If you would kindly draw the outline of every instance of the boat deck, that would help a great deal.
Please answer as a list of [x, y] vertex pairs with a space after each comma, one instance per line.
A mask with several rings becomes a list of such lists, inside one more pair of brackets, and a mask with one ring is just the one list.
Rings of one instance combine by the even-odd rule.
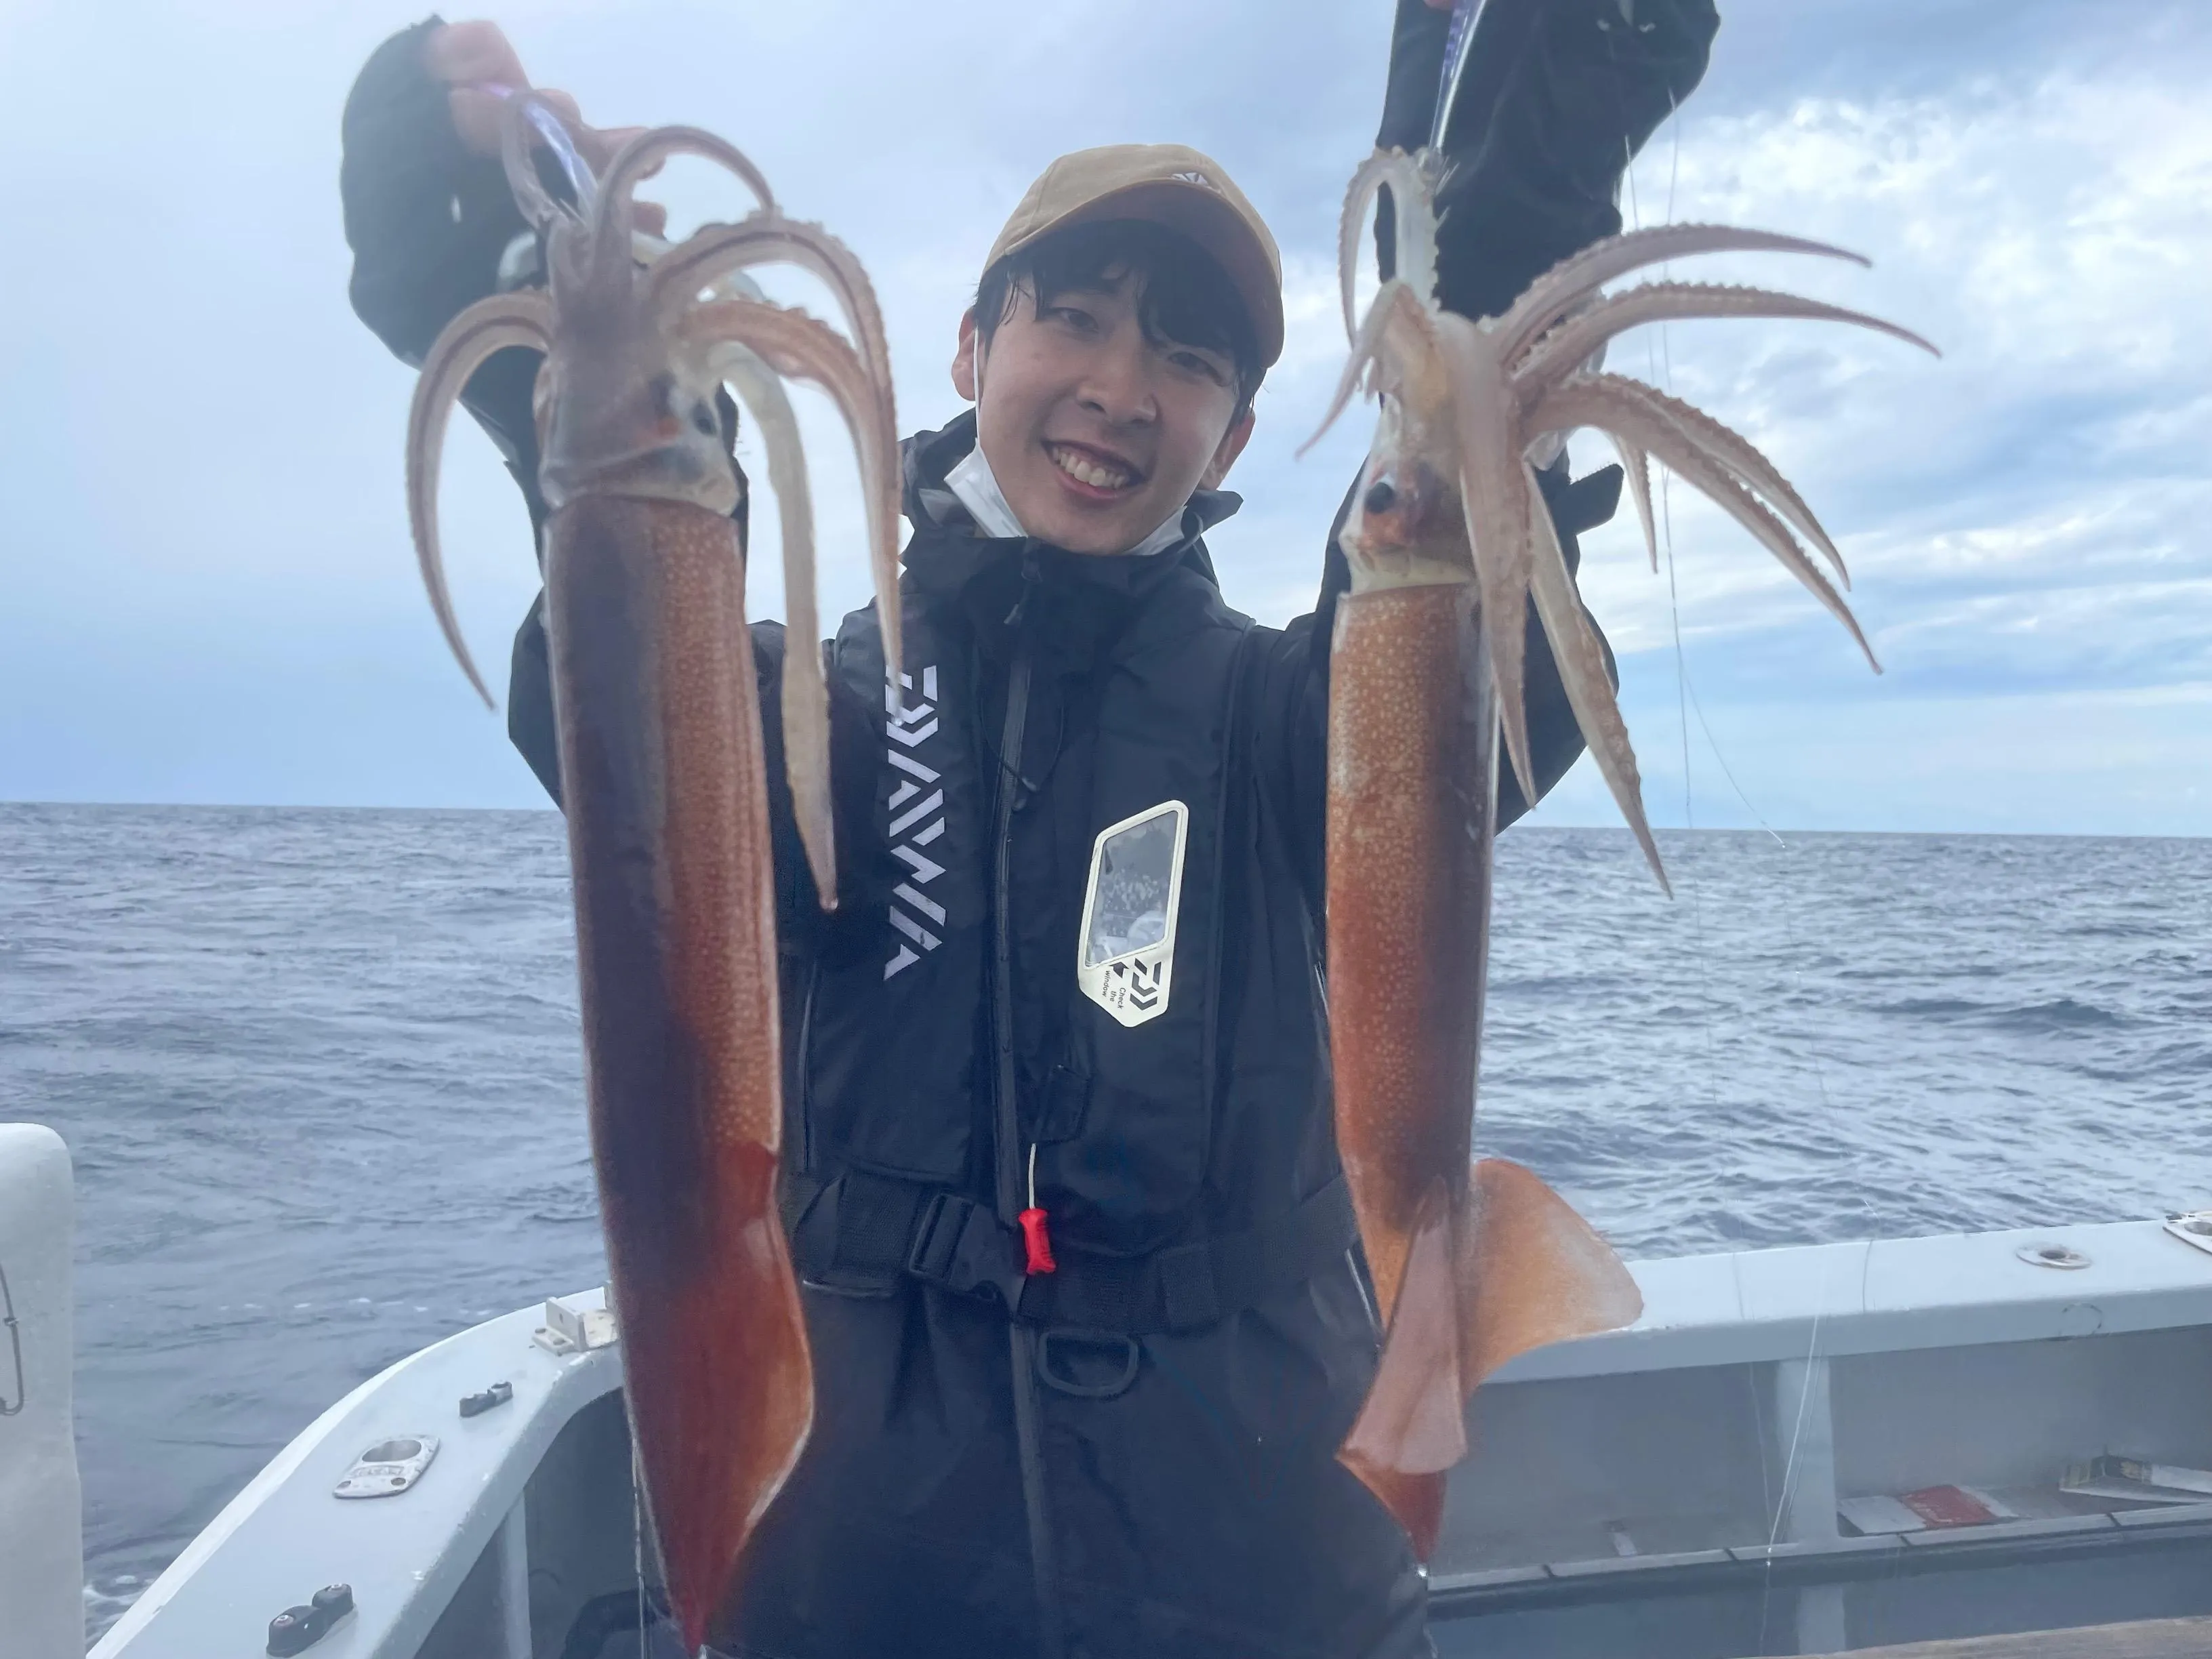
[[1852, 1659], [2212, 1659], [2212, 1619], [2191, 1618], [1960, 1639], [1856, 1650]]
[[[1633, 1328], [1526, 1355], [1480, 1391], [1471, 1412], [1476, 1454], [1454, 1477], [1432, 1587], [1432, 1629], [1442, 1659], [1739, 1659], [1940, 1641], [1925, 1659], [2106, 1656], [2080, 1627], [2161, 1619], [2185, 1621], [2110, 1637], [2109, 1657], [2205, 1651], [2196, 1620], [2212, 1613], [2212, 1504], [2154, 1507], [2061, 1494], [2060, 1471], [2103, 1452], [2212, 1467], [2212, 1257], [2150, 1222], [1757, 1252], [1636, 1264], [1648, 1308]], [[352, 1584], [357, 1607], [310, 1651], [319, 1659], [553, 1659], [585, 1609], [636, 1584], [629, 1443], [615, 1348], [552, 1355], [532, 1339], [550, 1316], [532, 1309], [458, 1334], [374, 1377], [324, 1415], [253, 1481], [100, 1644], [94, 1659], [160, 1659], [258, 1649], [270, 1617], [331, 1581]], [[1949, 1482], [1990, 1494], [2020, 1519], [1859, 1537], [1838, 1521], [1839, 1499], [1911, 1493]], [[363, 1449], [388, 1437], [429, 1434], [443, 1443], [419, 1485], [385, 1500], [337, 1502], [331, 1492]], [[463, 1420], [459, 1399], [505, 1380], [513, 1401]], [[2039, 1266], [2050, 1249], [2078, 1266]]]

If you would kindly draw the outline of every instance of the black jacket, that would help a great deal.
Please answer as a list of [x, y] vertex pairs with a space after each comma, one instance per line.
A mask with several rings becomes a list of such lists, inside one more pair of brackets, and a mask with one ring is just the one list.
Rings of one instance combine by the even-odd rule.
[[[872, 607], [850, 616], [829, 648], [841, 907], [820, 911], [781, 792], [775, 705], [783, 630], [756, 624], [771, 782], [786, 1009], [787, 1215], [804, 1278], [817, 1369], [817, 1422], [801, 1467], [763, 1524], [727, 1642], [757, 1655], [1405, 1655], [1425, 1651], [1422, 1584], [1398, 1530], [1333, 1457], [1371, 1375], [1376, 1337], [1333, 1145], [1320, 944], [1328, 641], [1343, 562], [1328, 554], [1317, 608], [1281, 630], [1256, 626], [1222, 602], [1201, 537], [1237, 503], [1222, 492], [1193, 498], [1179, 544], [1149, 559], [1089, 557], [981, 534], [942, 482], [975, 440], [969, 416], [907, 445], [906, 685], [887, 695]], [[489, 289], [501, 249], [520, 228], [495, 167], [462, 155], [410, 31], [379, 50], [348, 103], [344, 182], [356, 310], [410, 361], [456, 309]], [[528, 416], [529, 355], [511, 352], [481, 370], [469, 393], [542, 520]], [[543, 629], [535, 607], [515, 641], [509, 729], [558, 799]], [[1531, 629], [1529, 720], [1540, 781], [1548, 787], [1582, 747], [1540, 635]], [[1101, 833], [1147, 815], [1179, 855], [1172, 899], [1127, 839], [1098, 885]], [[1564, 466], [1546, 476], [1547, 495], [1567, 538], [1610, 513], [1618, 473], [1568, 484]], [[1031, 1202], [1048, 1212], [1058, 1273], [1024, 1274], [1016, 1222]], [[1085, 895], [1094, 891], [1113, 958], [1079, 985]], [[1136, 942], [1172, 917], [1172, 939], [1147, 956]], [[1523, 810], [1509, 776], [1500, 819]]]

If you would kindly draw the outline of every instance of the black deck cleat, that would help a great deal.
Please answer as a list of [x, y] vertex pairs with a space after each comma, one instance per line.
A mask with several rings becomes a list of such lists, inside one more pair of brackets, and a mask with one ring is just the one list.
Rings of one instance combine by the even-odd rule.
[[310, 1603], [288, 1608], [270, 1621], [265, 1653], [278, 1658], [301, 1653], [319, 1641], [341, 1619], [354, 1611], [355, 1601], [349, 1584], [339, 1583], [327, 1586], [313, 1594]]
[[510, 1382], [500, 1381], [484, 1390], [462, 1397], [459, 1407], [459, 1415], [465, 1419], [482, 1414], [512, 1401], [513, 1390]]

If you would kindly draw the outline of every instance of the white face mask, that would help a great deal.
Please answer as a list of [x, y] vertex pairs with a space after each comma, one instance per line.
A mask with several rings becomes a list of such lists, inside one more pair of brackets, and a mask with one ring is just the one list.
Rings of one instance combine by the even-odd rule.
[[[945, 486], [970, 514], [985, 535], [1000, 538], [1025, 538], [1029, 533], [1018, 520], [997, 480], [983, 449], [979, 430], [978, 441], [967, 455], [946, 473]], [[1180, 507], [1164, 523], [1122, 556], [1148, 556], [1162, 552], [1182, 539], [1183, 509]], [[984, 347], [980, 330], [975, 337], [975, 374], [978, 404], [982, 394]]]
[[987, 536], [1003, 538], [1024, 538], [1027, 533], [1014, 514], [985, 456], [980, 438], [966, 456], [946, 473], [946, 486], [972, 514], [979, 529]]

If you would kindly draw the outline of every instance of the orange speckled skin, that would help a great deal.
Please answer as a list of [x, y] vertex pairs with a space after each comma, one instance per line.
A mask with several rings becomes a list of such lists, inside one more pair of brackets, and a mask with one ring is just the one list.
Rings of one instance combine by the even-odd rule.
[[1498, 727], [1492, 676], [1470, 584], [1381, 586], [1340, 599], [1333, 642], [1328, 818], [1328, 963], [1338, 1143], [1389, 1333], [1376, 1379], [1339, 1456], [1401, 1522], [1422, 1560], [1432, 1555], [1441, 1530], [1447, 1471], [1466, 1454], [1463, 1405], [1486, 1375], [1526, 1350], [1633, 1321], [1641, 1304], [1634, 1281], [1602, 1240], [1530, 1171], [1501, 1159], [1470, 1162], [1490, 921]]
[[743, 553], [732, 520], [686, 503], [591, 495], [570, 501], [550, 519], [545, 565], [548, 630], [574, 890], [592, 1130], [626, 1381], [653, 1520], [678, 1620], [694, 1644], [728, 1594], [745, 1540], [795, 1462], [811, 1423], [811, 1374], [800, 1304], [776, 1210], [775, 1173], [781, 1115], [775, 916], [760, 713], [743, 599]]
[[1444, 584], [1349, 593], [1339, 600], [1332, 653], [1327, 833], [1328, 985], [1338, 1142], [1386, 1322], [1395, 1309], [1417, 1210], [1425, 1192], [1441, 1179], [1456, 1198], [1468, 1184], [1486, 958], [1496, 754], [1494, 694], [1469, 584]]

